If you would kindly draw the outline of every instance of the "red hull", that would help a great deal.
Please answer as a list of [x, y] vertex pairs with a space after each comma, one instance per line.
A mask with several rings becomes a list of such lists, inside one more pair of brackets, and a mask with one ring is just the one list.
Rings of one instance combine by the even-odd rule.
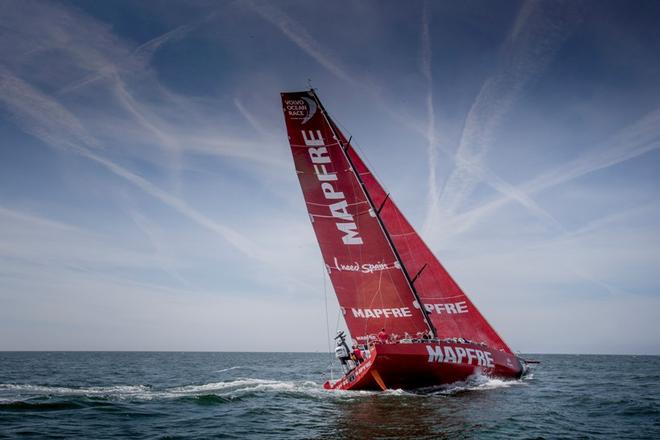
[[372, 346], [370, 356], [362, 364], [334, 383], [325, 382], [324, 389], [354, 390], [412, 389], [436, 386], [465, 380], [470, 376], [478, 373], [493, 377], [514, 379], [521, 377], [524, 371], [524, 364], [514, 355], [503, 351], [491, 350], [479, 345], [448, 342], [433, 343], [389, 344]]

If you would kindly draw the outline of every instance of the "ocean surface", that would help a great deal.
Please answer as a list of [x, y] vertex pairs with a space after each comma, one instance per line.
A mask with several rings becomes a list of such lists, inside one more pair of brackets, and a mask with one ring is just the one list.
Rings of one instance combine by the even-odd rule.
[[322, 384], [329, 373], [329, 354], [269, 353], [84, 352], [0, 352], [0, 438], [171, 439], [235, 438], [240, 439], [336, 439], [341, 438], [386, 439], [403, 438], [418, 439], [601, 438], [624, 439], [660, 439], [660, 356], [530, 355], [541, 362], [526, 379], [509, 382], [482, 377], [419, 394], [398, 390], [383, 392], [330, 392], [322, 389]]

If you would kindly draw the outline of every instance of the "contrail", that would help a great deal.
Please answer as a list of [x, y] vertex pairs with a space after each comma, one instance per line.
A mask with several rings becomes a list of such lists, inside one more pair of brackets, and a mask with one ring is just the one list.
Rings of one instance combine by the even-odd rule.
[[353, 83], [354, 81], [347, 73], [338, 61], [334, 60], [328, 55], [323, 52], [318, 42], [306, 31], [302, 25], [271, 4], [257, 4], [252, 1], [247, 1], [246, 4], [263, 18], [275, 26], [295, 44], [336, 76], [348, 82]]
[[147, 60], [152, 57], [157, 50], [166, 43], [180, 39], [197, 28], [202, 24], [210, 20], [215, 16], [215, 12], [199, 20], [185, 25], [181, 25], [165, 33], [151, 39], [135, 48], [127, 59], [113, 61], [109, 60], [99, 70], [65, 86], [55, 94], [60, 95], [69, 93], [86, 85], [103, 78], [107, 78], [117, 74], [132, 65], [130, 61], [138, 60], [142, 61], [139, 66], [145, 66]]
[[437, 189], [436, 166], [438, 157], [435, 135], [435, 118], [433, 100], [432, 58], [432, 53], [429, 26], [430, 19], [428, 10], [429, 6], [426, 0], [423, 5], [422, 18], [422, 35], [421, 68], [422, 74], [427, 82], [427, 94], [426, 98], [427, 116], [427, 127], [426, 131], [428, 164], [429, 171], [428, 180], [428, 204], [426, 217], [430, 218], [437, 209], [438, 195]]
[[269, 133], [258, 121], [252, 113], [251, 114], [238, 98], [233, 99], [234, 104], [241, 114], [252, 127], [260, 134], [265, 137], [273, 137], [272, 133]]
[[[556, 4], [547, 5], [537, 2], [528, 2], [523, 5], [511, 33], [502, 50], [504, 57], [503, 67], [486, 80], [467, 116], [461, 140], [455, 155], [455, 169], [447, 179], [436, 204], [450, 219], [458, 211], [464, 200], [482, 179], [498, 191], [503, 193], [514, 187], [489, 180], [482, 170], [486, 169], [484, 161], [501, 121], [522, 92], [524, 86], [540, 73], [550, 61], [571, 30], [573, 23], [570, 5]], [[511, 198], [526, 201], [522, 204], [536, 215], [540, 213], [547, 219], [549, 215], [533, 201], [518, 194], [510, 193]], [[429, 210], [430, 215], [424, 223], [429, 228], [438, 223], [439, 210]]]
[[88, 233], [75, 226], [40, 217], [23, 212], [10, 209], [0, 205], [0, 216], [12, 217], [21, 221], [35, 224], [36, 225], [43, 226], [64, 231], [71, 231], [81, 233]]
[[[609, 141], [604, 147], [598, 146], [592, 148], [577, 158], [539, 176], [519, 186], [517, 191], [529, 196], [570, 181], [599, 170], [604, 169], [635, 158], [660, 148], [660, 108], [652, 111], [636, 122], [622, 130]], [[514, 199], [511, 194], [502, 192], [500, 197], [455, 217], [450, 228], [450, 234], [454, 236], [467, 230], [481, 218], [495, 211]]]
[[218, 234], [242, 253], [250, 257], [266, 261], [267, 258], [257, 245], [227, 226], [216, 222], [189, 206], [182, 200], [167, 193], [149, 181], [87, 148], [85, 144], [96, 144], [84, 130], [78, 120], [56, 101], [50, 99], [10, 73], [0, 69], [0, 99], [13, 114], [19, 124], [24, 130], [40, 139], [49, 146], [67, 150], [94, 161], [153, 197], [187, 217], [199, 225]]

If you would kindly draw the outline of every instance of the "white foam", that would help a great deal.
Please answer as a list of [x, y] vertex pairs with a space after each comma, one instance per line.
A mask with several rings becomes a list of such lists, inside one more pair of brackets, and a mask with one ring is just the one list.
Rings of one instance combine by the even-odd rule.
[[428, 389], [433, 394], [450, 395], [466, 391], [470, 391], [491, 390], [525, 384], [522, 379], [514, 380], [503, 380], [478, 374], [468, 377], [467, 380]]
[[[194, 384], [168, 388], [155, 389], [146, 385], [129, 385], [74, 387], [68, 387], [22, 384], [0, 384], [0, 391], [11, 391], [20, 395], [36, 396], [41, 395], [55, 395], [64, 396], [68, 395], [142, 400], [165, 399], [214, 395], [231, 399], [239, 398], [248, 394], [292, 393], [322, 399], [329, 399], [351, 400], [376, 395], [387, 397], [414, 396], [420, 394], [399, 389], [382, 391], [369, 391], [326, 390], [314, 381], [285, 381], [256, 378], [237, 378], [239, 379], [199, 384]], [[504, 380], [478, 375], [469, 378], [465, 381], [422, 390], [422, 394], [441, 395], [450, 395], [465, 391], [490, 390], [522, 384], [523, 380]]]
[[156, 389], [143, 385], [92, 386], [88, 387], [67, 387], [24, 384], [0, 384], [0, 391], [12, 391], [18, 394], [34, 396], [41, 395], [55, 395], [64, 396], [68, 395], [98, 397], [109, 397], [123, 399], [134, 399], [149, 400], [159, 398], [178, 398], [188, 396], [192, 397], [211, 394], [223, 397], [235, 398], [248, 393], [270, 393], [287, 392], [314, 395], [320, 396], [328, 392], [315, 382], [309, 381], [298, 382], [251, 378], [243, 378], [235, 380], [206, 383], [207, 384], [189, 385], [160, 389]]
[[412, 395], [413, 394], [402, 389], [388, 389], [383, 392], [384, 395], [391, 396], [393, 396]]
[[128, 396], [142, 394], [149, 391], [149, 387], [142, 385], [127, 385], [105, 386], [79, 387], [66, 387], [24, 384], [0, 384], [0, 391], [4, 390], [13, 391], [30, 394], [63, 395], [103, 396]]
[[245, 368], [246, 367], [240, 366], [233, 366], [228, 368], [217, 370], [216, 369], [215, 373], [221, 373], [233, 370]]
[[261, 379], [245, 378], [229, 381], [217, 382], [198, 385], [190, 385], [168, 389], [167, 392], [177, 395], [193, 395], [234, 392], [239, 391], [272, 390], [295, 390], [297, 386], [294, 382], [279, 381], [275, 380]]

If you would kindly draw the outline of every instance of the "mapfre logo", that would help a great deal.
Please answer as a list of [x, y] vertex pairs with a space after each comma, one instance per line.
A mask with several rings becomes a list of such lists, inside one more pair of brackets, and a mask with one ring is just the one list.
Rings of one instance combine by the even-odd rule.
[[313, 99], [303, 96], [298, 99], [285, 100], [285, 108], [288, 118], [295, 120], [302, 120], [301, 124], [307, 123], [315, 114], [317, 110], [317, 104]]

